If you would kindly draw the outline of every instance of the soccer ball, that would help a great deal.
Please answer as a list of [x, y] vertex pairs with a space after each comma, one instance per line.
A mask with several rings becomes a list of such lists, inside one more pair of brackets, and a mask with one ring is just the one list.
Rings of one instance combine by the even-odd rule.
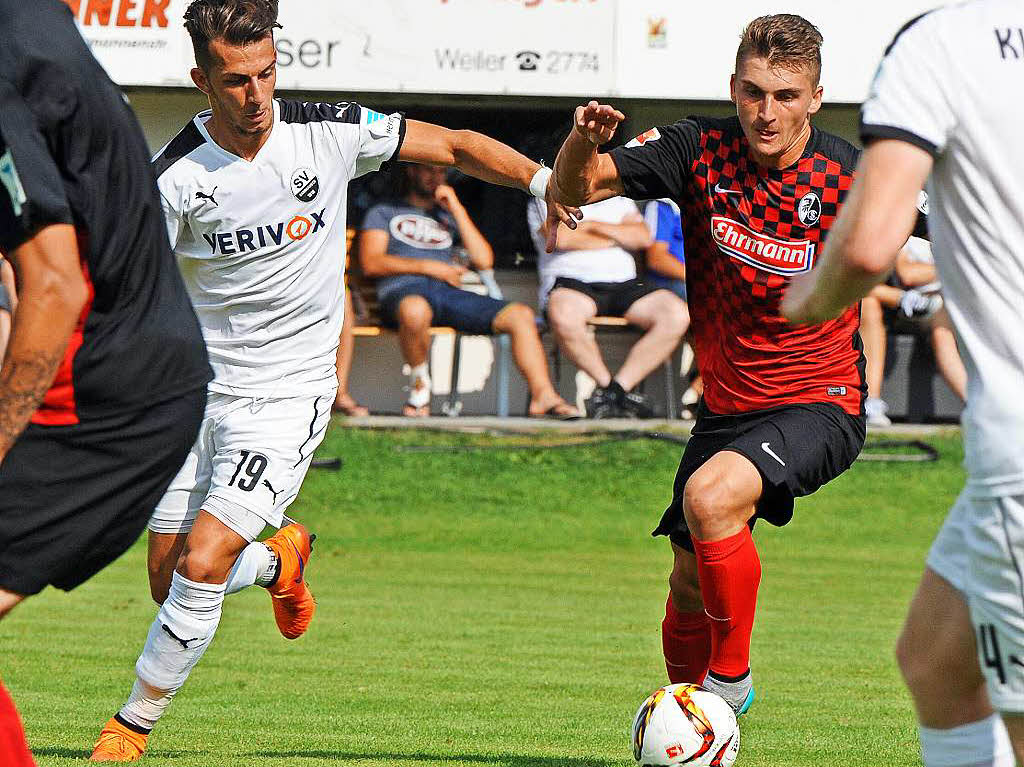
[[739, 752], [739, 731], [733, 710], [722, 698], [698, 685], [688, 684], [673, 684], [658, 689], [645, 700], [634, 717], [632, 729], [633, 755], [640, 767], [668, 765], [685, 765], [689, 767], [732, 767]]

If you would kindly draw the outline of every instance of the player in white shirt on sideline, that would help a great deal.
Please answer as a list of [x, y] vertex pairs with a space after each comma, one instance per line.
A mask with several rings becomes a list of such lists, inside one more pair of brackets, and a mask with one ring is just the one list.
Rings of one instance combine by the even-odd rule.
[[861, 133], [867, 145], [857, 176], [819, 265], [803, 279], [792, 281], [782, 311], [794, 322], [822, 322], [864, 294], [887, 273], [914, 223], [916, 194], [927, 177], [933, 249], [947, 307], [957, 333], [968, 374], [967, 405], [962, 417], [968, 481], [932, 546], [897, 649], [898, 661], [916, 705], [924, 767], [1010, 767], [1024, 757], [1024, 402], [1024, 335], [1019, 331], [1024, 308], [1024, 104], [1019, 97], [1024, 81], [1024, 5], [1017, 0], [975, 0], [929, 12], [904, 28], [887, 51], [862, 112]]
[[[184, 14], [198, 64], [190, 73], [212, 108], [196, 116], [154, 159], [169, 235], [204, 334], [214, 372], [200, 434], [186, 462], [156, 510], [150, 524], [149, 568], [152, 596], [161, 605], [136, 666], [136, 681], [126, 705], [103, 727], [92, 761], [134, 761], [144, 753], [149, 733], [214, 637], [225, 595], [257, 583], [270, 591], [279, 630], [290, 639], [305, 633], [316, 607], [303, 578], [313, 539], [302, 524], [283, 525], [285, 509], [297, 494], [314, 452], [327, 428], [336, 388], [335, 355], [343, 319], [346, 196], [349, 181], [393, 159], [455, 167], [480, 179], [543, 194], [549, 171], [497, 141], [469, 131], [457, 131], [376, 112], [354, 103], [325, 104], [275, 99], [277, 0], [194, 0]], [[281, 529], [264, 543], [255, 541], [266, 525]], [[561, 209], [567, 220], [579, 215], [578, 209]]]

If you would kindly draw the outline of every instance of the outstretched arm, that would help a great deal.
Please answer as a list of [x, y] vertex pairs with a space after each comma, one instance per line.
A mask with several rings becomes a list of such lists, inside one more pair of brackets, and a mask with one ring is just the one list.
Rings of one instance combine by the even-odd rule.
[[916, 203], [918, 194], [931, 170], [933, 161], [929, 153], [913, 144], [897, 139], [883, 139], [872, 142], [862, 155], [854, 182], [817, 265], [810, 273], [793, 278], [781, 305], [782, 314], [792, 322], [817, 323], [836, 317], [848, 306], [864, 296], [891, 271], [900, 250], [908, 239], [917, 217]]
[[[398, 153], [398, 160], [457, 168], [467, 174], [493, 184], [517, 188], [541, 196], [543, 189], [530, 188], [541, 166], [505, 144], [482, 134], [467, 130], [453, 130], [421, 121], [407, 120], [404, 140]], [[582, 216], [578, 208], [570, 205], [557, 204], [553, 210], [549, 205], [549, 213], [571, 228]], [[544, 179], [542, 173], [537, 182]]]
[[555, 249], [555, 211], [557, 202], [576, 206], [599, 201], [623, 194], [623, 186], [616, 166], [608, 155], [598, 153], [598, 148], [612, 139], [619, 125], [625, 118], [623, 113], [610, 106], [591, 101], [585, 106], [576, 107], [572, 129], [562, 145], [555, 162], [553, 176], [546, 189], [549, 225], [546, 247], [549, 253]]

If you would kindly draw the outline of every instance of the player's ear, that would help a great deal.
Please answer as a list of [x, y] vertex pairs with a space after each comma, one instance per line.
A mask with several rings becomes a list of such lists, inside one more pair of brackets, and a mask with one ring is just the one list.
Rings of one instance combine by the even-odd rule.
[[737, 101], [735, 91], [736, 79], [736, 75], [735, 73], [730, 76], [729, 90], [730, 94], [730, 100], [735, 104]]
[[808, 114], [813, 115], [819, 110], [822, 104], [823, 96], [823, 88], [819, 83], [815, 88], [809, 107]]
[[210, 90], [209, 80], [204, 70], [199, 67], [195, 67], [190, 70], [190, 76], [196, 87], [209, 96]]

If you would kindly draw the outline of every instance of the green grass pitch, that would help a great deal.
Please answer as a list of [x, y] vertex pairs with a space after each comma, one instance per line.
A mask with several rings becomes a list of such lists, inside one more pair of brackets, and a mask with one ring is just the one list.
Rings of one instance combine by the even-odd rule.
[[[648, 692], [666, 681], [660, 650], [660, 626], [671, 558], [667, 541], [648, 537], [667, 500], [681, 447], [663, 442], [635, 441], [566, 449], [457, 452], [402, 451], [402, 445], [495, 445], [496, 437], [350, 430], [334, 427], [319, 454], [344, 457], [343, 471], [312, 471], [292, 512], [319, 535], [308, 575], [320, 608], [308, 635], [291, 643], [276, 633], [268, 596], [258, 587], [228, 598], [218, 636], [154, 733], [143, 763], [157, 767], [319, 767], [628, 767], [632, 762], [627, 734], [632, 714]], [[752, 649], [758, 701], [743, 722], [739, 767], [920, 765], [911, 706], [892, 658], [892, 648], [929, 543], [963, 482], [959, 436], [931, 439], [942, 455], [936, 463], [862, 463], [797, 507], [795, 519], [785, 530], [759, 524], [756, 534], [764, 571]], [[120, 706], [133, 681], [133, 666], [156, 608], [149, 601], [142, 540], [127, 555], [70, 596], [52, 589], [24, 604], [0, 625], [0, 671], [19, 706], [40, 766], [82, 764], [101, 725]]]

